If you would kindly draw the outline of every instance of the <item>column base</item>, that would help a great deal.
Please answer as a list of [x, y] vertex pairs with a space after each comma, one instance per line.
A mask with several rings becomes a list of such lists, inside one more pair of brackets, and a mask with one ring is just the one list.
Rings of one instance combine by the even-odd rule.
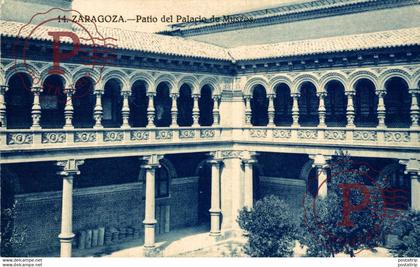
[[60, 243], [60, 257], [71, 257], [72, 255], [72, 242], [75, 235], [76, 234], [70, 233], [64, 233], [66, 234], [61, 234], [59, 235]]

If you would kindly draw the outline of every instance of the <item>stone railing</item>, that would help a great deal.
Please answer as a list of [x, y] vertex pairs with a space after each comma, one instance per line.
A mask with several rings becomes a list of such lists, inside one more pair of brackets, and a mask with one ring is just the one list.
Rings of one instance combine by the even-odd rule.
[[164, 127], [159, 128], [132, 128], [128, 129], [114, 128], [93, 129], [89, 128], [85, 129], [42, 129], [38, 130], [22, 129], [10, 129], [0, 132], [1, 148], [15, 148], [47, 146], [49, 147], [54, 146], [84, 146], [91, 145], [95, 146], [125, 144], [147, 144], [172, 142], [201, 142], [207, 140], [213, 140], [220, 137], [221, 133], [221, 128], [217, 127], [189, 127], [185, 128], [181, 127], [174, 128]]
[[323, 127], [250, 127], [243, 129], [243, 139], [250, 141], [257, 141], [285, 143], [306, 143], [327, 144], [340, 146], [344, 144], [349, 145], [384, 146], [399, 146], [416, 148], [420, 148], [420, 130], [416, 129], [400, 128], [357, 128], [335, 127], [333, 128]]

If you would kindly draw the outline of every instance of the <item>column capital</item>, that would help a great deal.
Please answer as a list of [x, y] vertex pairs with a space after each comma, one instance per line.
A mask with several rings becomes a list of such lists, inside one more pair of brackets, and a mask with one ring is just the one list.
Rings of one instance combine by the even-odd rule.
[[0, 94], [4, 94], [8, 89], [8, 85], [0, 85]]
[[80, 166], [83, 164], [84, 164], [84, 160], [76, 159], [67, 159], [69, 160], [64, 160], [58, 161], [57, 160], [56, 165], [61, 168], [61, 169], [58, 173], [59, 175], [66, 176], [80, 175], [79, 167]]
[[130, 96], [131, 94], [131, 90], [121, 90], [121, 96], [126, 97]]
[[103, 95], [104, 93], [104, 89], [95, 89], [93, 93], [94, 94], [98, 96], [99, 95]]
[[31, 92], [39, 94], [42, 90], [42, 87], [40, 86], [34, 86], [31, 88]]
[[315, 94], [319, 97], [323, 97], [327, 96], [327, 92], [325, 91], [321, 91], [323, 92], [318, 92]]
[[407, 174], [414, 174], [419, 175], [420, 173], [420, 161], [416, 159], [412, 158], [413, 159], [405, 159], [399, 160], [399, 163], [406, 166], [405, 169], [404, 173]]
[[170, 93], [170, 97], [173, 98], [178, 98], [179, 96], [179, 94], [177, 93]]
[[379, 89], [375, 91], [375, 93], [378, 97], [382, 97], [386, 95], [386, 93], [387, 93], [385, 89]]
[[152, 92], [146, 92], [147, 97], [152, 97], [156, 96], [156, 92], [154, 91], [150, 91]]
[[221, 95], [213, 95], [212, 98], [217, 101], [221, 99]]
[[410, 92], [408, 93], [413, 94], [420, 94], [420, 88], [412, 88], [407, 90]]
[[242, 158], [242, 162], [245, 164], [253, 164], [257, 163], [257, 161], [256, 156], [259, 154], [253, 151], [243, 151]]
[[147, 155], [140, 158], [140, 159], [142, 162], [142, 168], [148, 169], [159, 168], [160, 168], [160, 161], [163, 157], [163, 155], [159, 155], [153, 154], [151, 155]]
[[348, 96], [355, 96], [356, 92], [353, 90], [349, 91], [345, 91], [345, 95]]
[[312, 167], [323, 168], [327, 168], [328, 166], [328, 161], [331, 160], [332, 156], [319, 154], [310, 154], [309, 157], [312, 161], [313, 159]]
[[64, 93], [72, 95], [74, 93], [75, 89], [76, 88], [70, 87], [66, 88], [63, 89]]
[[291, 97], [294, 98], [299, 98], [300, 97], [300, 93], [291, 93]]

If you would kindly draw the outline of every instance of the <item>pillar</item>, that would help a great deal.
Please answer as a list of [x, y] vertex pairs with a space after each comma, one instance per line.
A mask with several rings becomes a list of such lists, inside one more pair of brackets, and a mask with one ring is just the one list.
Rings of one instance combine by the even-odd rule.
[[96, 101], [94, 109], [94, 115], [95, 123], [94, 128], [103, 128], [102, 123], [103, 111], [101, 98], [104, 92], [103, 90], [95, 90], [94, 93], [96, 97]]
[[417, 128], [420, 126], [418, 125], [420, 110], [418, 104], [417, 97], [418, 93], [419, 95], [420, 89], [411, 89], [413, 90], [409, 90], [409, 92], [411, 95], [411, 100], [410, 114], [411, 120], [411, 128]]
[[315, 155], [309, 155], [310, 159], [314, 160], [313, 161], [312, 167], [317, 169], [317, 173], [318, 189], [317, 196], [320, 198], [325, 198], [327, 195], [327, 171], [328, 165], [327, 161], [332, 157], [319, 154]]
[[144, 226], [144, 247], [147, 249], [153, 248], [155, 245], [155, 226], [157, 222], [155, 216], [155, 176], [156, 168], [160, 168], [159, 162], [162, 156], [158, 155], [143, 156], [141, 160], [145, 161], [141, 168], [145, 168], [146, 177], [145, 200], [145, 218], [143, 222]]
[[192, 112], [193, 120], [193, 125], [191, 126], [198, 127], [199, 127], [199, 106], [198, 102], [200, 95], [198, 94], [194, 94], [193, 97], [193, 108]]
[[73, 180], [76, 175], [80, 174], [78, 167], [84, 163], [83, 160], [68, 159], [70, 160], [58, 161], [57, 166], [61, 167], [62, 170], [57, 173], [63, 177], [62, 207], [61, 224], [61, 231], [59, 235], [60, 243], [60, 257], [71, 257], [72, 253], [72, 242], [75, 235], [74, 234], [72, 229], [73, 195]]
[[213, 125], [215, 126], [219, 126], [220, 124], [220, 120], [219, 105], [220, 97], [219, 95], [215, 95], [213, 98], [214, 102], [213, 109]]
[[40, 97], [41, 87], [34, 87], [33, 86], [32, 91], [34, 95], [34, 99], [33, 102], [31, 116], [32, 114], [32, 125], [31, 129], [39, 129], [41, 128], [40, 124], [41, 114]]
[[216, 154], [211, 154], [212, 159], [208, 161], [211, 165], [211, 207], [209, 211], [210, 213], [210, 225], [211, 223], [210, 232], [210, 236], [216, 236], [220, 235], [221, 211], [220, 200], [221, 202], [220, 193], [220, 169], [222, 160], [217, 158]]
[[65, 122], [64, 129], [72, 129], [73, 127], [72, 121], [73, 117], [73, 113], [74, 109], [73, 107], [72, 98], [74, 91], [74, 89], [72, 88], [67, 88], [63, 91], [66, 95], [66, 101], [64, 111]]
[[420, 162], [418, 159], [412, 158], [414, 159], [404, 160], [400, 160], [400, 164], [406, 165], [405, 172], [405, 174], [408, 174], [410, 178], [411, 182], [411, 208], [416, 211], [420, 211]]
[[292, 127], [298, 127], [299, 125], [299, 121], [298, 123], [299, 117], [299, 112], [298, 99], [300, 95], [297, 93], [292, 93], [291, 95], [293, 99], [292, 110], [292, 116], [293, 120]]
[[154, 105], [154, 99], [155, 93], [149, 93], [148, 96], [149, 99], [147, 111], [147, 118], [148, 122], [146, 127], [149, 128], [153, 127], [154, 125], [155, 112]]
[[131, 91], [129, 90], [122, 90], [121, 93], [123, 97], [123, 104], [121, 112], [122, 112], [122, 120], [123, 120], [122, 124], [122, 128], [124, 128], [126, 129], [130, 127], [129, 122], [130, 109], [129, 106], [129, 98]]
[[268, 108], [268, 116], [269, 120], [268, 122], [268, 126], [275, 126], [275, 121], [274, 123], [275, 116], [275, 112], [274, 103], [275, 95], [271, 94], [269, 95], [268, 96], [269, 103]]
[[386, 127], [385, 122], [386, 109], [384, 103], [384, 97], [386, 93], [386, 91], [384, 90], [380, 90], [375, 93], [378, 95], [378, 105], [377, 109], [378, 123], [378, 127], [383, 128], [385, 128]]
[[7, 89], [7, 86], [5, 85], [0, 85], [0, 121], [1, 125], [0, 128], [6, 128], [7, 126], [6, 108], [5, 101], [5, 93]]
[[177, 121], [178, 112], [177, 107], [177, 102], [178, 94], [174, 93], [172, 93], [171, 96], [172, 100], [171, 113], [171, 127], [176, 127], [178, 126]]
[[250, 126], [251, 124], [251, 120], [252, 114], [250, 100], [251, 96], [250, 95], [246, 95], [244, 96], [245, 106], [245, 124], [246, 126]]
[[347, 107], [346, 111], [347, 123], [346, 127], [350, 127], [349, 128], [355, 127], [354, 122], [355, 115], [354, 104], [354, 98], [355, 92], [353, 91], [347, 91], [349, 92], [345, 92], [345, 94], [347, 97]]
[[319, 118], [319, 127], [324, 127], [326, 126], [325, 121], [326, 111], [325, 104], [325, 100], [326, 92], [320, 92], [319, 94], [318, 92], [319, 102], [319, 106], [318, 110]]
[[255, 158], [256, 154], [252, 152], [249, 152], [245, 154], [247, 154], [242, 160], [244, 167], [244, 207], [248, 207], [246, 208], [251, 209], [253, 208], [253, 198], [254, 200], [253, 191], [253, 165], [257, 162]]

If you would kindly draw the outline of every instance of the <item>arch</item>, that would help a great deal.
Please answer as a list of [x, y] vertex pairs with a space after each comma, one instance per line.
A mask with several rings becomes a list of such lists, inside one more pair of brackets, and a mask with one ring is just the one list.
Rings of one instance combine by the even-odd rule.
[[199, 90], [200, 90], [198, 81], [194, 76], [186, 75], [187, 76], [183, 76], [178, 80], [177, 87], [177, 88], [181, 88], [182, 85], [185, 84], [189, 85], [192, 91], [192, 95], [196, 95], [200, 93]]
[[[159, 162], [160, 166], [161, 167], [157, 169], [156, 174], [156, 181], [155, 185], [157, 191], [156, 198], [162, 197], [166, 197], [170, 195], [171, 187], [171, 180], [178, 177], [177, 176], [176, 171], [171, 161], [165, 158], [162, 158]], [[144, 168], [141, 168], [140, 172], [139, 173], [139, 180], [143, 182], [144, 184], [145, 180], [145, 177], [146, 173]], [[167, 179], [163, 180], [159, 179], [163, 177], [161, 177], [162, 172], [167, 172], [168, 176]], [[145, 190], [143, 190], [143, 195], [145, 192]]]
[[329, 72], [323, 75], [322, 75], [319, 81], [320, 85], [320, 90], [326, 92], [326, 90], [325, 86], [331, 81], [337, 81], [341, 83], [344, 87], [345, 91], [348, 91], [348, 79], [343, 73], [339, 72]]
[[365, 70], [356, 70], [350, 74], [348, 79], [349, 83], [349, 87], [348, 90], [350, 91], [354, 91], [355, 89], [356, 82], [362, 79], [366, 79], [371, 81], [376, 89], [379, 88], [378, 85], [378, 76], [371, 71]]
[[34, 80], [34, 76], [35, 77], [40, 77], [40, 73], [36, 67], [32, 65], [27, 63], [23, 63], [15, 64], [11, 63], [9, 67], [5, 66], [5, 72], [4, 83], [9, 85], [9, 81], [13, 75], [20, 73], [22, 74], [26, 74], [29, 78], [32, 84], [35, 82], [39, 83], [39, 79], [40, 78], [37, 78], [38, 80]]
[[102, 123], [103, 127], [120, 127], [122, 124], [122, 113], [121, 113], [123, 101], [121, 93], [122, 89], [121, 84], [119, 80], [115, 78], [112, 78], [107, 80], [104, 84], [104, 92], [101, 100], [103, 112]]
[[315, 75], [311, 74], [302, 74], [298, 76], [293, 80], [294, 87], [292, 87], [292, 93], [296, 93], [300, 94], [302, 85], [309, 82], [315, 86], [316, 92], [319, 92], [320, 89], [319, 86], [318, 78]]
[[19, 129], [30, 128], [32, 124], [32, 119], [31, 115], [32, 107], [34, 96], [30, 89], [32, 85], [32, 79], [28, 73], [13, 73], [15, 74], [8, 78], [8, 89], [5, 94], [6, 115], [7, 127], [11, 129]]
[[247, 81], [244, 87], [244, 95], [249, 96], [251, 96], [255, 87], [255, 86], [260, 85], [264, 87], [265, 88], [269, 88], [269, 83], [267, 79], [265, 77], [261, 76], [254, 76]]
[[[64, 83], [63, 85], [64, 87], [65, 88], [71, 85], [72, 85], [72, 76], [71, 71], [64, 66], [65, 65], [61, 66], [60, 64], [60, 69], [63, 70], [64, 73], [60, 74], [56, 74], [54, 75], [58, 75], [63, 79]], [[40, 80], [39, 85], [42, 86], [45, 82], [45, 80], [51, 75], [55, 73], [49, 73], [49, 71], [54, 67], [50, 66], [46, 66], [48, 67], [44, 67], [40, 72]]]
[[202, 126], [210, 126], [213, 124], [214, 120], [213, 116], [214, 100], [212, 96], [212, 91], [211, 85], [206, 84], [202, 87], [201, 88], [200, 93], [200, 97], [198, 102], [199, 114], [199, 124]]
[[148, 88], [147, 82], [141, 79], [136, 79], [131, 86], [131, 94], [129, 98], [129, 107], [130, 111], [129, 118], [129, 122], [132, 127], [144, 127], [148, 124], [147, 115], [147, 111], [149, 100], [147, 96], [147, 86]]
[[278, 82], [273, 89], [273, 94], [275, 95], [274, 104], [275, 114], [274, 121], [275, 125], [280, 126], [290, 126], [292, 123], [292, 110], [293, 100], [291, 96], [291, 87], [287, 84], [282, 82]]
[[318, 109], [319, 105], [319, 98], [317, 95], [317, 90], [316, 86], [310, 81], [305, 81], [301, 83], [299, 88], [300, 94], [298, 101], [299, 115], [299, 124], [303, 126], [314, 126], [318, 125], [319, 121]]
[[170, 126], [171, 122], [171, 105], [172, 101], [170, 95], [170, 89], [167, 84], [168, 83], [159, 83], [156, 88], [156, 93], [154, 97], [154, 108], [155, 110], [154, 125], [158, 127], [166, 127]]
[[292, 81], [288, 76], [281, 74], [282, 75], [277, 75], [271, 78], [269, 82], [268, 93], [271, 94], [276, 94], [276, 90], [275, 92], [276, 87], [280, 84], [286, 84], [291, 90], [293, 82]]
[[420, 87], [420, 67], [412, 76], [413, 80], [412, 78], [412, 84], [410, 85], [410, 89], [419, 89]]
[[96, 70], [92, 68], [89, 68], [85, 66], [79, 66], [73, 71], [72, 80], [75, 83], [70, 85], [74, 87], [76, 82], [80, 79], [84, 77], [90, 77], [95, 84], [99, 82], [97, 81], [100, 81], [102, 74], [101, 74]]
[[155, 87], [153, 87], [147, 88], [148, 91], [146, 92], [151, 93], [156, 93], [156, 87], [161, 83], [166, 83], [168, 86], [171, 94], [172, 93], [178, 93], [178, 89], [179, 90], [176, 85], [176, 78], [174, 75], [167, 73], [159, 75], [154, 81]]
[[177, 122], [179, 126], [191, 126], [193, 123], [193, 115], [192, 117], [193, 104], [194, 104], [192, 96], [192, 88], [187, 84], [185, 83], [180, 87], [179, 92], [179, 96], [177, 100], [177, 104], [178, 114]]
[[119, 70], [112, 69], [112, 70], [104, 72], [102, 80], [102, 84], [105, 85], [109, 80], [114, 79], [120, 83], [121, 89], [121, 90], [124, 89], [129, 88], [128, 78], [126, 74], [126, 73], [123, 72]]
[[94, 107], [96, 102], [94, 92], [94, 88], [95, 82], [92, 77], [84, 76], [75, 82], [75, 90], [72, 98], [73, 108], [73, 124], [75, 128], [91, 128], [95, 123], [93, 116]]
[[363, 126], [374, 127], [377, 125], [378, 121], [377, 115], [378, 97], [375, 92], [376, 88], [374, 83], [371, 79], [365, 78], [360, 78], [355, 81], [353, 89], [355, 93], [354, 100], [355, 117], [354, 121], [356, 126]]
[[59, 128], [63, 127], [65, 123], [64, 116], [64, 111], [66, 100], [66, 96], [64, 92], [65, 80], [61, 75], [53, 74], [47, 77], [44, 81], [42, 85], [43, 89], [40, 95], [41, 117], [40, 124], [42, 128]]
[[259, 84], [256, 84], [252, 90], [251, 107], [251, 124], [254, 126], [267, 126], [268, 122], [268, 103], [267, 92], [265, 87]]
[[384, 85], [384, 88], [387, 92], [384, 97], [384, 103], [386, 111], [385, 118], [385, 124], [389, 127], [396, 127], [400, 128], [405, 127], [409, 127], [411, 122], [410, 115], [411, 97], [409, 93], [409, 84], [402, 77], [394, 76], [387, 79]]
[[212, 95], [221, 95], [220, 83], [215, 77], [207, 76], [205, 77], [200, 79], [199, 82], [199, 88], [202, 89], [205, 85], [209, 85], [212, 90]]
[[406, 71], [400, 68], [397, 69], [390, 69], [386, 70], [379, 75], [379, 88], [377, 89], [385, 89], [385, 85], [388, 80], [392, 78], [397, 77], [403, 79], [407, 84], [409, 88], [412, 84], [410, 83], [412, 82], [411, 75]]
[[342, 84], [342, 82], [336, 79], [331, 79], [324, 85], [324, 89], [326, 93], [325, 100], [325, 104], [326, 114], [325, 121], [327, 126], [339, 126], [343, 127], [346, 126], [347, 120], [346, 116], [347, 102], [347, 98], [345, 95], [345, 85]]
[[146, 85], [146, 93], [149, 88], [153, 88], [154, 86], [154, 80], [152, 76], [152, 75], [149, 74], [144, 72], [136, 72], [138, 71], [134, 72], [128, 77], [129, 81], [129, 88], [131, 89], [135, 83], [139, 81], [143, 81]]

